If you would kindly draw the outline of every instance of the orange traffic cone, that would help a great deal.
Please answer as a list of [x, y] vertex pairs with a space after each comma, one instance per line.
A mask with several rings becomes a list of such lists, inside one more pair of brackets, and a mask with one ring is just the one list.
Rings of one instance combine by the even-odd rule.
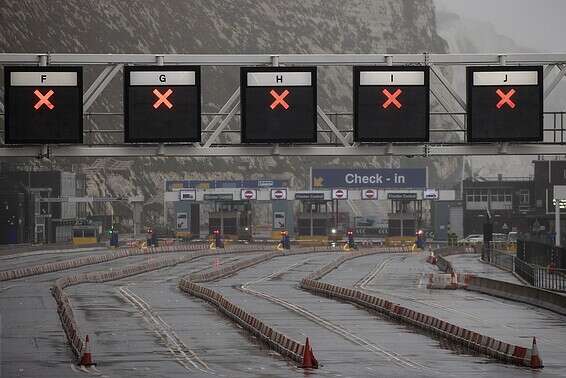
[[85, 350], [82, 357], [81, 358], [79, 365], [84, 366], [92, 366], [97, 364], [93, 362], [89, 346], [89, 337], [90, 336], [86, 335], [85, 344]]
[[318, 362], [315, 357], [313, 353], [312, 349], [310, 345], [309, 338], [307, 337], [304, 350], [302, 368], [313, 369], [318, 369]]
[[531, 355], [531, 368], [542, 368], [543, 366], [542, 360], [541, 360], [536, 342], [536, 337], [533, 337], [533, 341]]

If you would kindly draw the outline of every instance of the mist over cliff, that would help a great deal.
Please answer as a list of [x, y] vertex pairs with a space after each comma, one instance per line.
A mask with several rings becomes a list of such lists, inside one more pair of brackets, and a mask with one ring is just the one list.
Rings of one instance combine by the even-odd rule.
[[[436, 9], [437, 31], [446, 43], [450, 53], [532, 53], [539, 52], [536, 46], [525, 46], [522, 41], [500, 33], [491, 22], [475, 19], [440, 8]], [[499, 174], [509, 177], [527, 177], [533, 175], [533, 166], [531, 162], [538, 156], [508, 156], [486, 157], [477, 156], [466, 158], [466, 176], [495, 177]], [[545, 111], [566, 111], [566, 82], [562, 81], [545, 101]], [[452, 70], [452, 83], [461, 96], [465, 99], [466, 86], [464, 68], [460, 67]], [[552, 128], [552, 120], [549, 115], [545, 120], [545, 128]], [[545, 132], [545, 141], [553, 141], [552, 132]], [[548, 81], [553, 77], [549, 76]]]

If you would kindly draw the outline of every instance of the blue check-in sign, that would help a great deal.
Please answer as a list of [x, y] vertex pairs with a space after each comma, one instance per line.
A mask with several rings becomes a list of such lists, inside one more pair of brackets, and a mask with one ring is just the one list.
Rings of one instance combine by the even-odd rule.
[[427, 188], [427, 168], [387, 169], [325, 169], [313, 168], [311, 172], [311, 183], [313, 189], [342, 188]]

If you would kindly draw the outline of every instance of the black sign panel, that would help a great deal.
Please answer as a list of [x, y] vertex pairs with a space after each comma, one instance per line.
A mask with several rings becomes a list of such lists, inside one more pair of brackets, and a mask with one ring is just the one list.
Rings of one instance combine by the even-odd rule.
[[66, 67], [52, 66], [50, 67], [5, 67], [4, 71], [5, 87], [5, 138], [6, 144], [31, 144], [82, 143], [83, 123], [82, 67]]
[[258, 67], [250, 68], [242, 67], [241, 72], [241, 139], [243, 143], [316, 143], [317, 106], [317, 76], [316, 67]]
[[429, 67], [412, 66], [362, 67], [354, 67], [354, 95], [354, 140], [358, 142], [425, 142], [429, 140]]
[[541, 66], [530, 67], [526, 66], [502, 66], [500, 67], [467, 67], [467, 105], [468, 109], [467, 122], [467, 130], [468, 142], [528, 141], [543, 141], [543, 71]]
[[124, 89], [124, 107], [125, 141], [129, 143], [152, 142], [156, 143], [177, 142], [200, 142], [201, 134], [200, 66], [139, 66], [125, 68]]

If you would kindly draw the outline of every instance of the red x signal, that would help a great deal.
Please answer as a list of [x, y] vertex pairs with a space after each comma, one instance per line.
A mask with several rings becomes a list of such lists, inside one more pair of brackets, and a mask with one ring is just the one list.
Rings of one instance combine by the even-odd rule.
[[157, 101], [152, 106], [156, 109], [160, 107], [162, 103], [170, 109], [174, 106], [173, 105], [167, 98], [173, 93], [172, 89], [168, 89], [164, 94], [160, 93], [160, 91], [154, 88], [153, 93], [157, 98]]
[[387, 100], [382, 105], [384, 109], [386, 109], [392, 104], [396, 106], [399, 110], [402, 106], [402, 105], [397, 99], [398, 96], [402, 93], [402, 89], [397, 89], [392, 95], [387, 89], [383, 89], [382, 93], [386, 96]]
[[43, 106], [45, 105], [45, 106], [51, 110], [55, 107], [49, 100], [50, 97], [54, 94], [54, 90], [49, 90], [44, 96], [39, 90], [35, 89], [34, 94], [38, 97], [39, 101], [34, 105], [34, 109], [37, 110]]
[[275, 100], [270, 106], [270, 107], [273, 111], [277, 106], [281, 105], [286, 111], [290, 106], [289, 105], [284, 99], [290, 93], [288, 90], [284, 90], [280, 96], [275, 90], [271, 90], [270, 93], [273, 97]]
[[500, 96], [501, 100], [497, 103], [496, 108], [501, 109], [506, 103], [510, 108], [514, 109], [516, 105], [511, 99], [512, 96], [516, 93], [515, 89], [511, 89], [508, 93], [504, 93], [501, 89], [496, 89], [496, 94]]

